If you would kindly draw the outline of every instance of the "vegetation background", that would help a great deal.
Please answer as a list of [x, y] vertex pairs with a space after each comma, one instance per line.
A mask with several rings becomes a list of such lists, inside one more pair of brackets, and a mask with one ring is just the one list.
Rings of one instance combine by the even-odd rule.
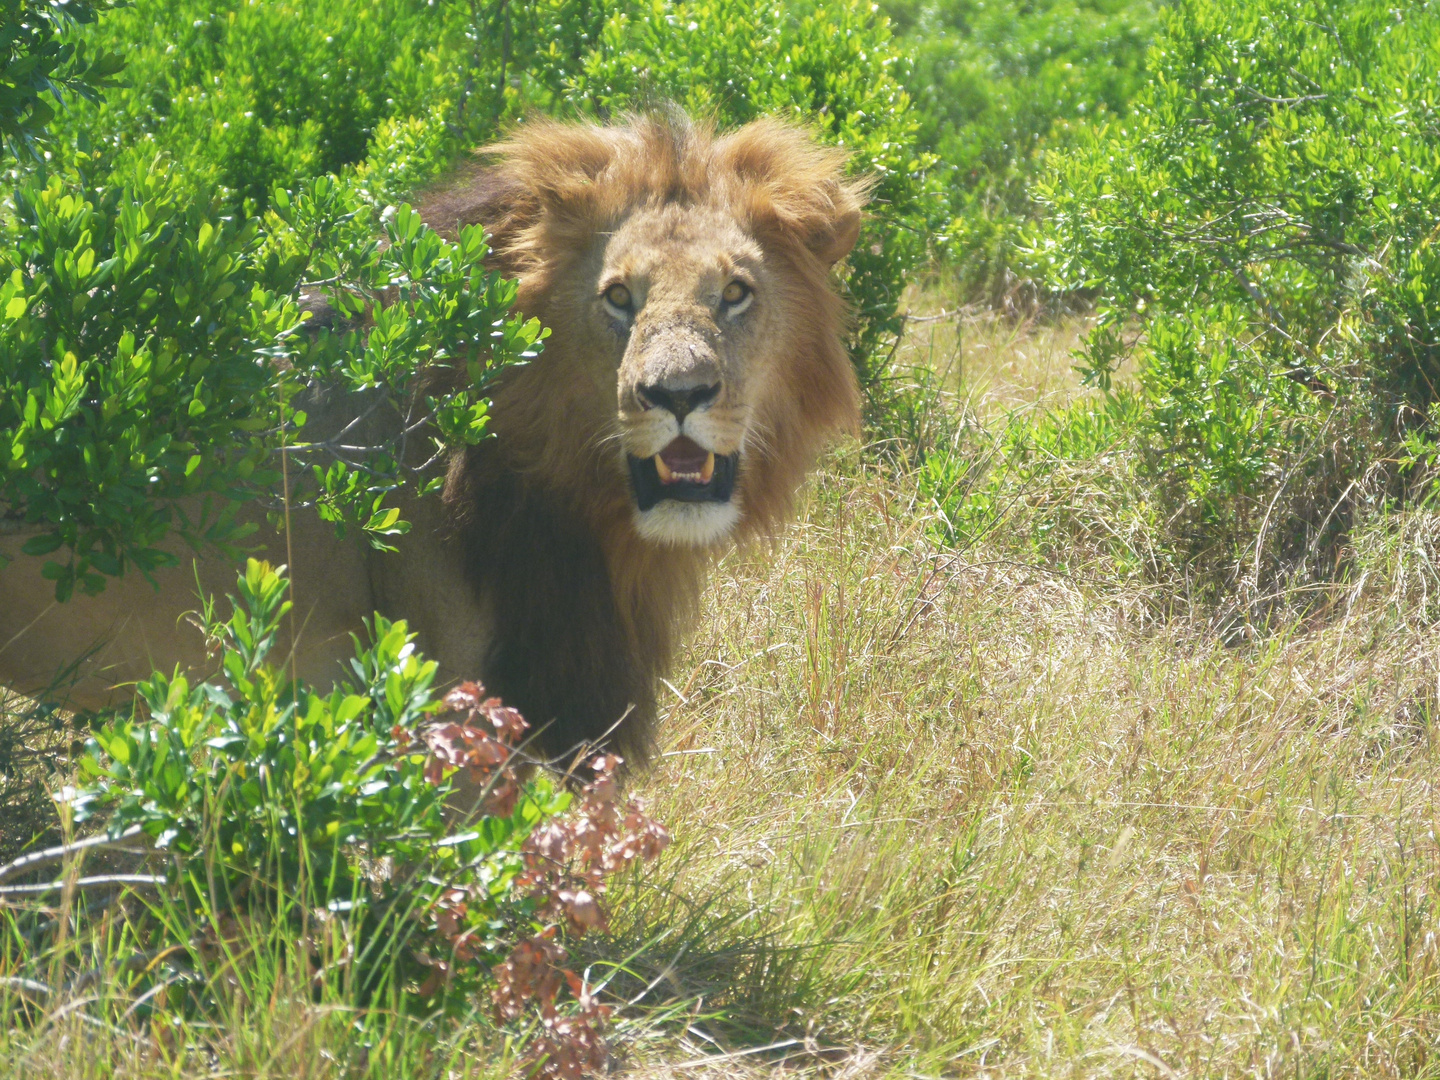
[[[838, 449], [778, 551], [727, 556], [676, 680], [659, 765], [637, 785], [676, 837], [656, 866], [609, 882], [609, 923], [579, 941], [576, 908], [473, 904], [491, 936], [448, 996], [427, 978], [461, 926], [403, 919], [440, 901], [397, 883], [404, 905], [361, 902], [357, 858], [385, 859], [437, 797], [413, 776], [414, 801], [342, 814], [371, 831], [238, 857], [229, 828], [310, 804], [165, 803], [267, 748], [211, 759], [192, 731], [222, 721], [204, 696], [167, 712], [164, 680], [148, 685], [148, 728], [120, 716], [92, 732], [56, 700], [0, 702], [0, 809], [7, 859], [71, 835], [49, 792], [82, 781], [94, 805], [141, 747], [179, 739], [199, 779], [155, 767], [137, 787], [155, 830], [195, 827], [164, 903], [125, 909], [1, 891], [0, 1064], [23, 1076], [454, 1076], [589, 1067], [555, 1024], [608, 1021], [616, 1066], [638, 1074], [1430, 1076], [1440, 1072], [1434, 712], [1439, 700], [1437, 454], [1440, 6], [1430, 0], [920, 0], [741, 3], [724, 0], [383, 0], [95, 3], [0, 0], [0, 230], [0, 527], [35, 532], [25, 557], [47, 559], [61, 597], [152, 566], [164, 535], [242, 547], [226, 507], [265, 490], [272, 447], [298, 429], [292, 398], [304, 376], [341, 373], [399, 395], [421, 355], [473, 364], [473, 386], [435, 411], [444, 441], [483, 438], [485, 379], [544, 340], [516, 319], [497, 350], [475, 345], [513, 295], [481, 270], [482, 239], [442, 246], [395, 208], [473, 146], [531, 111], [602, 118], [670, 100], [729, 125], [766, 112], [797, 115], [881, 177], [875, 211], [841, 281], [857, 314], [851, 352], [869, 394], [865, 444]], [[539, 1012], [496, 1014], [491, 969], [522, 931], [567, 939], [581, 984]], [[370, 470], [325, 469], [305, 496], [381, 544], [398, 523], [385, 499], [414, 477], [382, 446]], [[374, 335], [297, 344], [295, 302], [304, 280], [329, 280], [343, 303], [370, 304], [403, 267], [424, 267]], [[532, 788], [524, 805], [463, 853], [467, 867], [520, 867], [527, 838], [566, 811], [559, 794]], [[389, 730], [320, 689], [305, 723]], [[213, 514], [191, 522], [175, 509], [195, 493], [212, 495]], [[254, 715], [303, 701], [277, 681]], [[380, 633], [359, 677], [401, 646]], [[297, 948], [322, 909], [334, 935]], [[215, 626], [251, 658], [234, 617]], [[361, 792], [365, 754], [340, 771]], [[49, 880], [0, 869], [0, 887]], [[292, 358], [282, 378], [255, 356]]]

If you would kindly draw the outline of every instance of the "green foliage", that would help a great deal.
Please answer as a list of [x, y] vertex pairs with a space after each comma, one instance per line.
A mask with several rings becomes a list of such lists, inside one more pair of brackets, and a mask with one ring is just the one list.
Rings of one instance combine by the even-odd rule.
[[591, 0], [546, 0], [524, 4], [483, 4], [466, 0], [346, 0], [318, 5], [288, 0], [227, 0], [219, 4], [187, 0], [137, 0], [86, 31], [84, 41], [124, 57], [125, 73], [101, 104], [78, 107], [60, 119], [61, 144], [107, 147], [123, 170], [165, 152], [192, 191], [209, 194], [218, 186], [231, 207], [263, 210], [275, 188], [293, 188], [305, 179], [355, 168], [372, 177], [388, 177], [378, 201], [401, 201], [458, 155], [495, 135], [500, 121], [518, 119], [527, 109], [564, 109], [570, 80], [579, 72], [608, 18], [635, 5]]
[[[132, 186], [101, 187], [76, 176], [29, 181], [18, 190], [0, 249], [0, 472], [0, 510], [39, 531], [23, 545], [27, 555], [46, 555], [64, 547], [69, 561], [50, 561], [45, 569], [63, 600], [77, 584], [92, 593], [131, 563], [143, 572], [174, 559], [161, 548], [182, 497], [223, 494], [254, 479], [266, 455], [260, 432], [277, 424], [280, 399], [270, 393], [281, 376], [262, 361], [300, 321], [292, 293], [296, 275], [261, 257], [258, 224], [223, 218], [215, 205], [187, 205], [178, 201], [159, 167]], [[222, 543], [239, 538], [219, 507], [208, 504], [184, 526], [188, 534]]]
[[[0, 866], [0, 883], [29, 876], [27, 884], [0, 886], [0, 959], [7, 974], [0, 1003], [9, 1022], [27, 1022], [11, 992], [55, 994], [99, 981], [107, 992], [74, 1001], [94, 1023], [126, 1031], [136, 1023], [226, 1028], [253, 994], [344, 1004], [354, 1036], [368, 1042], [376, 1012], [476, 1019], [476, 994], [488, 990], [501, 1022], [511, 1022], [505, 1054], [529, 1048], [530, 1061], [604, 1058], [603, 1011], [563, 963], [562, 924], [576, 937], [604, 920], [598, 903], [608, 875], [658, 853], [666, 837], [634, 802], [617, 804], [612, 764], [596, 761], [597, 782], [572, 795], [541, 771], [519, 780], [515, 745], [526, 725], [519, 715], [467, 683], [437, 701], [432, 686], [437, 666], [416, 653], [405, 625], [376, 617], [372, 643], [358, 647], [349, 676], [324, 693], [293, 681], [274, 661], [284, 657], [288, 583], [281, 572], [252, 560], [240, 578], [228, 620], [207, 620], [219, 672], [203, 683], [157, 673], [139, 686], [134, 712], [101, 725], [81, 758], [78, 779], [59, 798], [77, 823], [104, 826], [92, 836]], [[85, 853], [121, 852], [129, 861], [120, 873], [80, 874]], [[462, 771], [479, 805], [460, 822], [446, 804]], [[582, 987], [564, 1022], [535, 1033], [537, 1014], [558, 1020], [557, 993], [567, 983]], [[54, 919], [55, 863], [62, 863], [64, 921]], [[482, 1037], [498, 1029], [479, 1020]]]
[[[300, 925], [316, 911], [346, 912], [359, 965], [378, 961], [381, 971], [356, 971], [356, 985], [373, 992], [378, 979], [423, 975], [425, 969], [405, 954], [424, 947], [443, 893], [462, 889], [469, 898], [463, 922], [498, 949], [502, 931], [527, 922], [530, 904], [512, 887], [522, 868], [520, 845], [541, 823], [565, 809], [570, 799], [541, 776], [504, 813], [486, 816], [463, 834], [446, 836], [445, 795], [425, 748], [406, 737], [438, 710], [431, 691], [437, 665], [416, 655], [406, 625], [375, 618], [373, 643], [357, 652], [351, 677], [323, 693], [293, 682], [271, 660], [288, 608], [286, 580], [269, 566], [251, 561], [242, 577], [230, 620], [210, 628], [220, 650], [220, 676], [193, 686], [183, 676], [156, 674], [139, 686], [136, 715], [107, 724], [90, 742], [72, 801], [78, 823], [98, 818], [112, 837], [143, 835], [172, 863], [165, 882], [174, 904], [153, 928], [152, 947], [191, 942], [196, 914], [213, 929], [228, 917], [265, 912]], [[375, 940], [381, 935], [399, 935], [404, 947]], [[394, 865], [393, 873], [379, 873], [376, 865]]]
[[[484, 386], [493, 370], [538, 348], [540, 327], [505, 319], [515, 288], [482, 270], [486, 250], [479, 229], [445, 245], [405, 208], [380, 220], [377, 205], [432, 174], [455, 148], [442, 112], [460, 120], [467, 92], [452, 60], [434, 50], [458, 23], [426, 19], [422, 6], [358, 4], [320, 17], [308, 7], [242, 3], [220, 13], [156, 0], [94, 22], [101, 4], [6, 7], [6, 140], [29, 141], [53, 117], [52, 161], [26, 163], [0, 230], [0, 510], [8, 526], [26, 531], [26, 555], [66, 554], [45, 564], [62, 600], [78, 586], [93, 593], [130, 564], [145, 573], [176, 558], [163, 541], [173, 527], [189, 543], [213, 542], [229, 553], [253, 524], [236, 525], [235, 502], [266, 491], [275, 474], [268, 453], [305, 423], [290, 402], [309, 379], [382, 395], [402, 423], [397, 435], [350, 457], [331, 444], [310, 455], [323, 515], [363, 527], [375, 543], [405, 527], [384, 497], [411, 478], [433, 487], [415, 443], [473, 443], [485, 433]], [[341, 313], [373, 321], [374, 331], [298, 335], [300, 289], [321, 284]], [[376, 159], [353, 180], [307, 179], [360, 158], [382, 116], [408, 106], [419, 113], [405, 121], [379, 123]], [[412, 407], [415, 375], [426, 361], [456, 369], [446, 389]], [[86, 97], [58, 117], [35, 95], [64, 89]], [[131, 61], [121, 87], [102, 103], [93, 92], [118, 70], [122, 52]], [[276, 212], [262, 223], [246, 207], [268, 202], [277, 179]]]
[[[137, 1021], [224, 1029], [260, 985], [271, 1002], [282, 996], [344, 1005], [355, 1035], [367, 1038], [378, 1012], [477, 1021], [475, 996], [487, 992], [497, 1024], [478, 1027], [522, 1056], [532, 1076], [557, 1080], [594, 1073], [609, 1057], [601, 1033], [608, 1015], [582, 977], [567, 968], [565, 940], [605, 925], [607, 879], [661, 853], [670, 838], [636, 800], [619, 795], [616, 756], [600, 754], [587, 763], [591, 780], [568, 787], [523, 754], [524, 719], [470, 681], [435, 699], [436, 664], [419, 656], [405, 624], [375, 616], [368, 646], [357, 643], [349, 674], [322, 692], [290, 678], [283, 663], [291, 606], [284, 572], [250, 559], [223, 622], [206, 601], [205, 628], [219, 671], [204, 682], [158, 672], [140, 683], [132, 712], [101, 724], [80, 758], [76, 783], [58, 796], [69, 824], [90, 825], [93, 835], [0, 865], [0, 883], [41, 873], [46, 880], [0, 885], [0, 1007], [10, 1019], [14, 991], [49, 998], [99, 980], [108, 992], [73, 1001], [92, 1021], [117, 1031]], [[124, 873], [81, 875], [79, 862], [91, 851], [128, 857]], [[568, 985], [576, 1000], [562, 1007], [558, 995]]]
[[904, 52], [914, 60], [904, 79], [919, 112], [918, 145], [938, 156], [947, 172], [954, 212], [946, 253], [964, 296], [1002, 305], [1016, 278], [1043, 273], [1026, 250], [1034, 243], [1038, 212], [1030, 193], [1048, 151], [1069, 145], [1078, 129], [1123, 116], [1145, 79], [1144, 59], [1156, 22], [1156, 0], [889, 0], [881, 5], [894, 22]]
[[114, 0], [0, 0], [0, 150], [13, 154], [32, 146], [55, 115], [54, 105], [44, 99], [48, 95], [58, 104], [64, 91], [93, 99], [100, 89], [110, 85], [123, 62], [117, 53], [95, 43], [74, 40], [67, 32], [77, 26], [94, 23], [100, 13], [110, 9]]
[[791, 4], [737, 0], [689, 0], [636, 5], [633, 11], [618, 10], [607, 20], [597, 46], [585, 54], [581, 71], [568, 85], [569, 94], [584, 108], [601, 116], [668, 100], [729, 126], [768, 114], [790, 115], [819, 126], [823, 138], [853, 150], [856, 169], [872, 170], [879, 179], [871, 215], [847, 264], [846, 291], [857, 317], [850, 351], [864, 382], [874, 383], [902, 326], [898, 308], [907, 277], [932, 254], [934, 238], [946, 220], [946, 200], [933, 157], [914, 148], [920, 118], [902, 84], [904, 62], [884, 20], [863, 0]]
[[[464, 227], [453, 243], [441, 240], [407, 204], [376, 213], [357, 188], [321, 176], [293, 196], [278, 189], [272, 201], [273, 243], [293, 263], [306, 263], [307, 278], [319, 282], [339, 315], [366, 319], [363, 332], [353, 324], [319, 331], [279, 377], [288, 396], [307, 378], [373, 395], [383, 396], [391, 422], [383, 435], [356, 449], [352, 436], [339, 440], [334, 432], [321, 432], [315, 441], [290, 440], [311, 464], [320, 514], [329, 521], [360, 524], [374, 546], [385, 547], [380, 537], [408, 528], [386, 497], [410, 483], [421, 493], [437, 490], [442, 479], [434, 471], [444, 448], [477, 443], [488, 433], [487, 390], [500, 369], [535, 357], [549, 333], [538, 321], [510, 315], [519, 285], [483, 267], [489, 251], [480, 226]], [[306, 417], [287, 413], [301, 427]]]
[[[73, 802], [78, 824], [97, 817], [116, 835], [136, 825], [162, 849], [193, 857], [204, 848], [206, 823], [211, 823], [228, 866], [240, 874], [262, 873], [273, 858], [267, 878], [294, 888], [303, 854], [321, 855], [321, 865], [332, 864], [331, 849], [364, 842], [401, 845], [400, 854], [414, 858], [443, 834], [441, 791], [424, 781], [419, 762], [393, 753], [393, 726], [415, 727], [429, 705], [436, 665], [415, 656], [404, 623], [376, 622], [373, 644], [358, 655], [354, 667], [360, 682], [340, 684], [324, 695], [291, 685], [284, 672], [268, 662], [290, 607], [285, 579], [269, 567], [251, 560], [240, 581], [230, 620], [210, 631], [221, 640], [221, 679], [192, 687], [184, 676], [157, 673], [139, 686], [137, 715], [108, 724], [92, 739], [80, 764], [80, 790]], [[327, 879], [324, 894], [341, 886]]]
[[[1434, 299], [1440, 266], [1433, 251], [1435, 208], [1440, 199], [1440, 136], [1433, 76], [1440, 62], [1440, 9], [1427, 1], [1396, 8], [1378, 2], [1187, 0], [1168, 13], [1152, 59], [1154, 78], [1127, 124], [1090, 133], [1073, 153], [1061, 159], [1045, 196], [1056, 226], [1055, 252], [1071, 284], [1096, 286], [1109, 305], [1126, 313], [1179, 306], [1235, 305], [1264, 334], [1264, 349], [1284, 352], [1302, 380], [1314, 377], [1332, 387], [1358, 376], [1386, 394], [1388, 407], [1428, 402], [1437, 374]], [[1365, 353], [1366, 373], [1350, 368], [1356, 345]]]
[[1194, 505], [1205, 522], [1220, 525], [1241, 506], [1253, 509], [1245, 498], [1265, 488], [1283, 468], [1288, 452], [1297, 451], [1329, 409], [1313, 392], [1276, 367], [1255, 347], [1243, 316], [1231, 307], [1156, 321], [1146, 344], [1139, 377], [1146, 407], [1139, 426], [1150, 445], [1154, 478], [1173, 487], [1178, 502]]
[[1038, 190], [1054, 231], [1044, 250], [1064, 287], [1094, 290], [1105, 309], [1081, 359], [1086, 379], [1109, 393], [1117, 368], [1133, 355], [1143, 408], [1135, 430], [1145, 475], [1161, 499], [1174, 547], [1227, 576], [1261, 577], [1333, 572], [1332, 548], [1362, 501], [1397, 493], [1386, 447], [1426, 420], [1440, 369], [1440, 342], [1434, 305], [1440, 270], [1432, 245], [1440, 188], [1440, 140], [1434, 74], [1440, 67], [1440, 7], [1428, 2], [1398, 8], [1369, 0], [1185, 0], [1167, 11], [1149, 62], [1152, 78], [1125, 122], [1081, 131]]
[[[224, 216], [218, 203], [189, 203], [169, 181], [169, 163], [160, 159], [134, 183], [95, 184], [83, 173], [22, 182], [0, 251], [0, 486], [0, 513], [31, 534], [23, 549], [29, 556], [63, 552], [44, 567], [62, 600], [77, 586], [92, 593], [131, 564], [144, 573], [176, 558], [163, 542], [173, 528], [187, 541], [233, 547], [253, 525], [236, 525], [236, 502], [267, 491], [275, 478], [270, 453], [283, 439], [296, 444], [304, 418], [291, 401], [311, 378], [385, 396], [398, 416], [426, 362], [457, 369], [452, 388], [426, 399], [412, 420], [433, 418], [439, 439], [455, 444], [477, 441], [486, 431], [484, 388], [497, 368], [533, 354], [543, 334], [538, 324], [507, 318], [515, 287], [482, 268], [487, 249], [477, 228], [446, 244], [404, 207], [382, 220], [353, 187], [322, 178], [291, 195], [279, 194], [270, 224]], [[405, 425], [361, 455], [322, 445], [309, 452], [318, 469], [313, 493], [329, 517], [367, 529], [375, 542], [402, 526], [384, 498], [406, 484], [434, 485]], [[296, 297], [308, 280], [319, 281], [342, 312], [370, 314], [376, 330], [302, 333]]]
[[[104, 147], [117, 157], [116, 168], [126, 169], [164, 152], [191, 193], [222, 191], [229, 206], [263, 208], [275, 187], [294, 188], [303, 180], [355, 165], [370, 156], [372, 138], [384, 122], [424, 116], [441, 128], [461, 121], [468, 9], [455, 3], [431, 4], [418, 0], [348, 0], [320, 5], [282, 0], [201, 4], [182, 0], [141, 0], [103, 20], [85, 39], [124, 57], [125, 69], [119, 86], [96, 105], [76, 108], [60, 120], [57, 133], [72, 145]], [[433, 173], [473, 131], [456, 128], [420, 172]]]

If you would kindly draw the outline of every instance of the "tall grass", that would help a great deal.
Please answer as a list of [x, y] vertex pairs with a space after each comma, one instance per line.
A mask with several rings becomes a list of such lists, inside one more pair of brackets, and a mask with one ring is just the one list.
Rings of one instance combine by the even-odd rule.
[[[507, 1075], [511, 1067], [505, 1044], [479, 1000], [470, 1016], [418, 1015], [404, 1008], [401, 993], [382, 993], [360, 1005], [353, 985], [354, 943], [321, 927], [299, 939], [285, 919], [229, 922], [203, 946], [200, 965], [141, 994], [133, 987], [167, 958], [159, 953], [136, 953], [136, 926], [148, 913], [132, 899], [127, 905], [111, 904], [78, 919], [61, 941], [37, 958], [48, 982], [9, 975], [0, 980], [0, 1074], [26, 1080], [125, 1078], [137, 1080], [202, 1076], [269, 1078], [377, 1076], [476, 1078]], [[4, 949], [0, 951], [0, 966], [14, 971], [28, 926], [12, 912], [3, 913]], [[212, 1006], [202, 1017], [185, 1010], [183, 999], [191, 995], [208, 999]], [[66, 980], [64, 973], [83, 963], [90, 977]], [[160, 916], [183, 921], [190, 912], [163, 909]]]
[[[1423, 511], [1371, 520], [1351, 536], [1353, 571], [1305, 615], [1238, 641], [1173, 578], [1116, 575], [1109, 545], [1075, 543], [1064, 565], [1036, 553], [1020, 514], [964, 549], [940, 543], [913, 464], [850, 446], [835, 453], [811, 488], [797, 525], [773, 549], [736, 552], [718, 566], [701, 626], [672, 678], [658, 764], [634, 784], [675, 838], [658, 865], [612, 888], [616, 921], [576, 947], [577, 960], [615, 1008], [616, 1069], [633, 1076], [1431, 1076], [1440, 1074], [1440, 958], [1437, 953], [1436, 621], [1440, 614], [1440, 515]], [[21, 1005], [13, 988], [0, 1044], [0, 1074], [30, 1077], [479, 1077], [505, 1073], [504, 1045], [485, 1021], [404, 1016], [380, 1003], [360, 1009], [339, 983], [303, 984], [294, 943], [262, 935], [215, 978], [231, 979], [227, 1010], [208, 1027], [96, 1026], [67, 1001]], [[1070, 326], [1020, 334], [979, 322], [932, 350], [925, 334], [901, 366], [940, 359], [927, 423], [996, 435], [1017, 411], [1081, 402], [1069, 371]], [[108, 978], [75, 994], [120, 993]], [[1059, 488], [1083, 510], [1086, 489]]]
[[[817, 483], [799, 528], [773, 553], [738, 554], [721, 565], [704, 624], [675, 683], [665, 751], [643, 787], [661, 815], [679, 826], [661, 878], [634, 882], [635, 939], [670, 933], [648, 958], [649, 1000], [691, 998], [712, 1012], [652, 1059], [656, 1076], [709, 1055], [714, 1073], [768, 1072], [776, 1061], [866, 1075], [1435, 1075], [1440, 1009], [1436, 907], [1435, 585], [1440, 522], [1434, 515], [1376, 521], [1355, 537], [1356, 571], [1324, 610], [1241, 647], [1226, 645], [1204, 609], [1186, 606], [1183, 580], [1163, 599], [1152, 584], [1113, 577], [1100, 553], [1090, 566], [1039, 561], [1002, 534], [960, 552], [935, 546], [912, 487], [850, 450]], [[951, 385], [955, 398], [990, 409], [1016, 392], [1002, 362]], [[1052, 351], [1047, 372], [1031, 368], [1043, 335], [1009, 357], [1023, 385], [1064, 384], [1068, 357]]]

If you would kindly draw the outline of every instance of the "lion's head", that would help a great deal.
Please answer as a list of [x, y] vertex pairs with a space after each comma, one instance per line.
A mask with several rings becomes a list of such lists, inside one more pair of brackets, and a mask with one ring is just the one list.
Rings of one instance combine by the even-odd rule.
[[606, 127], [535, 121], [481, 154], [489, 162], [428, 200], [424, 216], [444, 233], [471, 221], [486, 225], [498, 267], [520, 280], [519, 307], [553, 329], [553, 336], [537, 363], [513, 373], [495, 398], [495, 428], [512, 463], [598, 522], [622, 518], [639, 538], [653, 545], [709, 549], [719, 542], [776, 525], [817, 451], [834, 432], [858, 425], [858, 389], [842, 340], [844, 309], [829, 282], [831, 266], [848, 253], [857, 236], [867, 184], [844, 177], [845, 153], [817, 145], [802, 129], [763, 119], [724, 136], [674, 115]]

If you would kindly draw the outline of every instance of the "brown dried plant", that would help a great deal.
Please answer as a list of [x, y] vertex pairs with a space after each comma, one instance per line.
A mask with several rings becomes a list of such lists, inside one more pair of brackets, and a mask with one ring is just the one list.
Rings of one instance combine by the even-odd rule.
[[[606, 927], [607, 915], [603, 902], [608, 879], [634, 865], [657, 858], [671, 840], [667, 829], [648, 815], [639, 799], [622, 796], [617, 775], [623, 760], [614, 753], [600, 753], [588, 762], [589, 780], [580, 786], [570, 809], [531, 832], [520, 849], [523, 868], [513, 883], [533, 904], [534, 932], [522, 938], [493, 970], [496, 983], [492, 996], [497, 1020], [513, 1024], [534, 1016], [539, 1027], [527, 1045], [524, 1063], [531, 1076], [544, 1080], [577, 1080], [604, 1067], [609, 1052], [601, 1033], [611, 1012], [582, 977], [565, 965], [569, 954], [562, 940]], [[444, 698], [447, 711], [414, 732], [394, 732], [402, 750], [418, 744], [427, 750], [426, 778], [437, 784], [458, 772], [484, 793], [481, 813], [506, 816], [514, 809], [522, 787], [522, 772], [533, 765], [518, 747], [528, 726], [518, 711], [487, 695], [479, 684], [467, 681]], [[452, 960], [427, 959], [435, 986], [448, 977], [454, 962], [473, 962], [491, 950], [469, 918], [472, 885], [445, 891], [436, 908], [435, 927], [449, 943]], [[562, 1013], [558, 999], [568, 987], [576, 1007]]]

